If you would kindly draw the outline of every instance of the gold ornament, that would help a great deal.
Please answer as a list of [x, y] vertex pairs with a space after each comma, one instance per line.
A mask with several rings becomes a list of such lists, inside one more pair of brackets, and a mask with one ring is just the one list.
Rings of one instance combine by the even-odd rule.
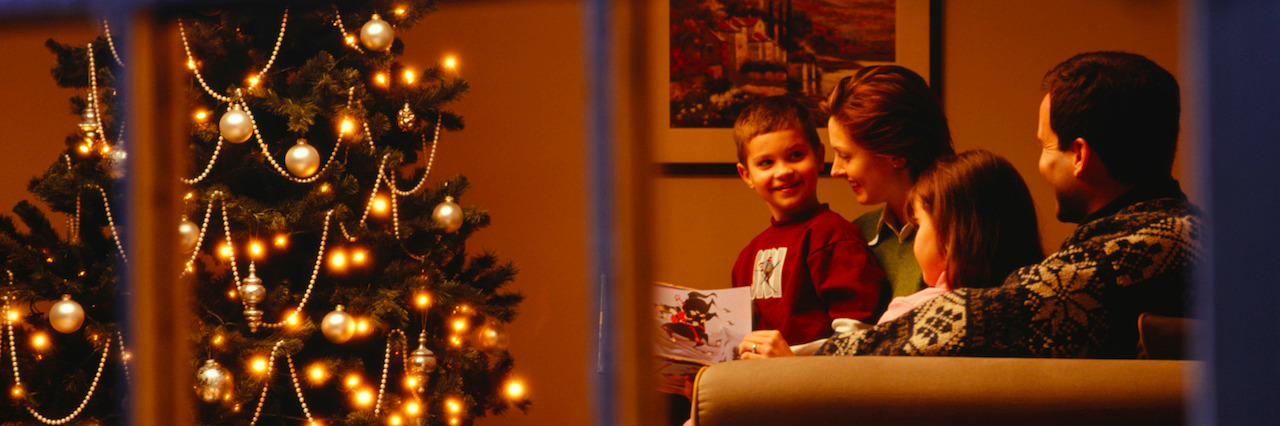
[[253, 135], [253, 126], [252, 121], [248, 114], [241, 109], [240, 105], [236, 104], [226, 113], [221, 118], [219, 124], [219, 129], [222, 136], [225, 140], [234, 143], [241, 143], [246, 141]]
[[414, 129], [416, 122], [416, 116], [410, 107], [409, 103], [406, 102], [403, 107], [399, 112], [397, 116], [397, 120], [399, 127], [402, 131], [410, 131]]
[[354, 335], [356, 326], [354, 319], [350, 315], [345, 312], [342, 305], [337, 305], [334, 311], [330, 312], [324, 317], [320, 326], [322, 332], [327, 339], [334, 343], [342, 344], [347, 341]]
[[436, 224], [447, 232], [451, 233], [457, 231], [463, 225], [463, 213], [461, 207], [457, 204], [453, 202], [453, 197], [446, 195], [445, 201], [436, 206], [432, 214], [432, 218]]
[[251, 331], [254, 333], [261, 324], [263, 313], [256, 305], [265, 299], [266, 289], [262, 284], [262, 280], [256, 276], [254, 264], [251, 261], [249, 275], [242, 280], [239, 290], [242, 299], [246, 306], [244, 314]]
[[389, 23], [381, 19], [379, 15], [373, 14], [370, 20], [362, 26], [359, 37], [362, 44], [371, 51], [383, 51], [390, 48], [395, 38], [394, 31]]
[[291, 173], [301, 178], [306, 178], [311, 176], [316, 173], [320, 165], [320, 157], [317, 150], [307, 143], [305, 139], [299, 138], [296, 145], [290, 148], [287, 152], [285, 160], [286, 166]]
[[223, 398], [223, 396], [230, 392], [234, 383], [230, 372], [212, 359], [208, 359], [205, 364], [197, 370], [196, 379], [196, 390], [201, 399], [208, 403], [213, 403]]
[[184, 215], [179, 223], [180, 247], [184, 252], [189, 252], [194, 249], [198, 241], [200, 232], [199, 226], [192, 222]]
[[59, 302], [54, 303], [50, 309], [49, 316], [49, 320], [54, 329], [61, 333], [68, 334], [77, 331], [81, 326], [84, 320], [85, 312], [80, 304], [72, 300], [70, 295], [64, 294]]

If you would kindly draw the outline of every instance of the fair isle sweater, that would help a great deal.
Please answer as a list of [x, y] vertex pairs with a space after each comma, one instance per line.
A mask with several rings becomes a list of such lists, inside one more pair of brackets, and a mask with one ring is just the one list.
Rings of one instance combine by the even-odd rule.
[[1189, 269], [1199, 256], [1200, 220], [1194, 207], [1188, 204], [1176, 181], [1170, 180], [1162, 184], [1136, 188], [1084, 219], [1060, 250], [1038, 264], [1024, 267], [1011, 274], [999, 288], [963, 288], [937, 297], [901, 317], [862, 332], [853, 332], [834, 336], [818, 351], [818, 355], [923, 355], [1133, 358], [1137, 341], [1136, 318], [1142, 311], [1172, 316], [1185, 316]]

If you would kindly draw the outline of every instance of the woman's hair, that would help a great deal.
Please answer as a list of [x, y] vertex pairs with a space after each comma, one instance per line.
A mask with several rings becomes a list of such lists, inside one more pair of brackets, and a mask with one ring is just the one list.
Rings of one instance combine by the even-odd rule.
[[954, 154], [951, 135], [939, 98], [918, 74], [900, 66], [873, 66], [860, 69], [855, 74], [843, 78], [821, 106], [846, 132], [854, 142], [874, 153], [905, 158], [913, 181], [939, 157]]
[[994, 287], [1000, 285], [1009, 274], [1021, 267], [1039, 262], [1044, 258], [1035, 209], [1029, 190], [1018, 172], [1007, 160], [984, 150], [973, 150], [941, 158], [922, 174], [908, 193], [907, 217], [915, 217], [915, 202], [930, 215], [935, 225], [938, 246], [945, 250], [944, 256], [948, 259], [946, 274], [950, 289], [966, 287]]

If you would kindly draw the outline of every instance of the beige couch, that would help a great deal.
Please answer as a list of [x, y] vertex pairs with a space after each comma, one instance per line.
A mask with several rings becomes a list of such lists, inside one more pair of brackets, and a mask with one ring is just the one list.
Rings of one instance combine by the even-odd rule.
[[1119, 425], [1183, 423], [1189, 385], [1200, 365], [1195, 361], [925, 357], [803, 357], [734, 361], [703, 368], [695, 380], [692, 410], [694, 426], [790, 425], [905, 424], [945, 425], [954, 424], [1004, 425], [1009, 424]]

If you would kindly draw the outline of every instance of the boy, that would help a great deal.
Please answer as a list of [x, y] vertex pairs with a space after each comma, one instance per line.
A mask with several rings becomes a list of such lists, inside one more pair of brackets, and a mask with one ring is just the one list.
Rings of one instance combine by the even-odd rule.
[[777, 329], [788, 342], [801, 343], [829, 337], [833, 319], [846, 318], [873, 323], [885, 277], [876, 264], [859, 229], [819, 201], [816, 194], [818, 177], [823, 167], [824, 150], [808, 110], [797, 101], [781, 96], [762, 98], [744, 109], [735, 123], [734, 136], [738, 158], [737, 170], [743, 181], [763, 199], [771, 212], [771, 225], [752, 240], [740, 253], [732, 272], [734, 287], [751, 286], [754, 303], [754, 329]]

